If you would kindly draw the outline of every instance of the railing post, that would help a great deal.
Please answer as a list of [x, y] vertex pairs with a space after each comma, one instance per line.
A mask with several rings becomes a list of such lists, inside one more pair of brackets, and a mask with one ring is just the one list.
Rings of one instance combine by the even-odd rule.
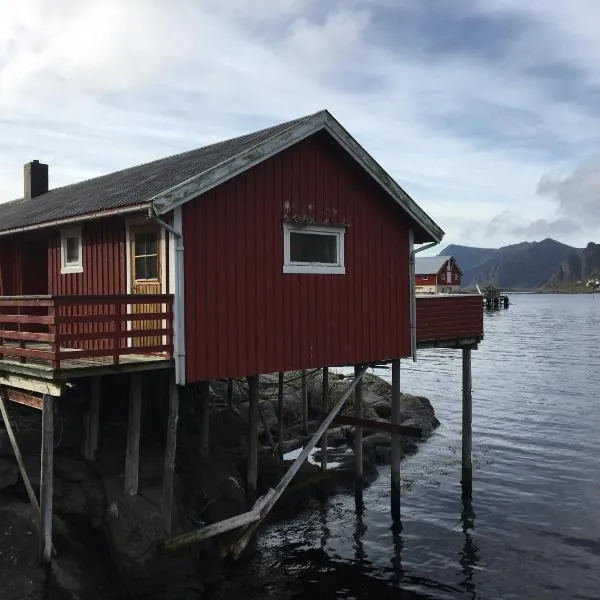
[[[19, 349], [23, 350], [26, 346], [25, 347], [25, 342], [23, 339], [19, 339], [18, 344]], [[17, 324], [17, 331], [19, 334], [22, 333], [22, 323], [19, 321]], [[20, 363], [25, 363], [26, 361], [25, 357], [21, 355], [17, 358]], [[21, 306], [17, 305], [17, 316], [22, 316]]]
[[53, 299], [53, 305], [48, 308], [48, 316], [52, 318], [52, 322], [48, 327], [49, 334], [54, 337], [50, 342], [51, 351], [53, 355], [51, 362], [52, 369], [60, 369], [60, 341], [59, 328], [56, 323], [57, 319], [56, 318], [59, 313], [57, 301]]
[[122, 313], [121, 314], [122, 303], [120, 299], [113, 302], [114, 324], [113, 353], [113, 364], [118, 366], [120, 358], [119, 360], [121, 338], [121, 331], [122, 323], [121, 319]]
[[172, 359], [174, 355], [174, 329], [173, 306], [173, 296], [169, 296], [166, 303], [167, 309], [167, 327], [169, 332], [167, 335], [167, 358]]

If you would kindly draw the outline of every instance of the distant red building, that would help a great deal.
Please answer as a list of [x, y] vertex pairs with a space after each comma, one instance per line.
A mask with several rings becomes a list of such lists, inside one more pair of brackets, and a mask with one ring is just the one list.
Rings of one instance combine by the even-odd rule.
[[417, 257], [415, 261], [415, 293], [426, 294], [453, 293], [460, 288], [462, 280], [462, 272], [458, 266], [453, 256], [435, 256], [433, 257]]

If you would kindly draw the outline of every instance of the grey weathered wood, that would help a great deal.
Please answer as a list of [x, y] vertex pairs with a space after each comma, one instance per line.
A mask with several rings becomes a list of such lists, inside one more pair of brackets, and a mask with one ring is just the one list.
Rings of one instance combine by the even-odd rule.
[[198, 389], [199, 393], [200, 423], [200, 454], [205, 459], [209, 457], [210, 441], [210, 415], [209, 411], [210, 391], [210, 386], [208, 381], [199, 382]]
[[230, 379], [227, 382], [227, 404], [230, 409], [233, 407], [233, 381], [234, 380]]
[[93, 377], [91, 380], [91, 391], [90, 406], [87, 415], [87, 426], [85, 448], [85, 458], [93, 462], [96, 458], [98, 448], [100, 408], [101, 400], [101, 377]]
[[[327, 414], [329, 403], [329, 371], [328, 367], [324, 367], [322, 371], [322, 409], [326, 415]], [[328, 443], [328, 429], [326, 428], [321, 439], [321, 469], [326, 471], [328, 463], [327, 449]]]
[[302, 406], [302, 430], [305, 435], [308, 433], [308, 398], [307, 377], [306, 370], [301, 370], [301, 384]]
[[45, 394], [42, 412], [42, 431], [40, 477], [40, 497], [41, 519], [40, 554], [42, 562], [47, 563], [52, 560], [52, 528], [53, 506], [53, 466], [54, 444], [54, 396]]
[[273, 438], [270, 430], [267, 423], [262, 406], [258, 402], [258, 413], [266, 435], [268, 443], [271, 448], [274, 455], [277, 456], [278, 454], [278, 449]]
[[462, 451], [462, 479], [464, 483], [470, 483], [472, 480], [472, 386], [471, 363], [471, 347], [462, 349]]
[[24, 483], [29, 500], [33, 508], [36, 521], [39, 529], [41, 526], [41, 512], [39, 504], [26, 470], [22, 455], [13, 430], [6, 407], [7, 403], [7, 398], [6, 391], [0, 386], [0, 410], [15, 457], [20, 471], [21, 477]]
[[[355, 451], [355, 475], [357, 480], [362, 482], [363, 474], [363, 449], [362, 445], [363, 439], [363, 432], [362, 427], [357, 426], [355, 429], [354, 441]], [[355, 391], [355, 417], [361, 420], [363, 413], [363, 392], [362, 377], [357, 383]], [[355, 368], [355, 377], [357, 377], [362, 368], [358, 364]]]
[[252, 506], [256, 500], [258, 457], [258, 375], [248, 376], [249, 393], [248, 418], [248, 451], [247, 474], [247, 498], [248, 506]]
[[[395, 433], [391, 435], [391, 509], [393, 520], [400, 520], [401, 480], [400, 466], [401, 454], [401, 439], [399, 434]], [[401, 366], [400, 359], [393, 359], [392, 364], [391, 415], [391, 423], [394, 425], [399, 425], [401, 412], [400, 369]]]
[[302, 451], [289, 468], [275, 488], [274, 492], [266, 501], [261, 511], [260, 520], [250, 525], [248, 529], [232, 548], [232, 554], [233, 558], [238, 558], [243, 551], [252, 535], [258, 526], [260, 521], [264, 519], [276, 503], [310, 454], [318, 442], [324, 432], [331, 424], [357, 386], [361, 381], [368, 368], [368, 366], [357, 368], [354, 379], [336, 403], [329, 414], [323, 421], [306, 444]]
[[[161, 544], [164, 551], [173, 551], [227, 531], [249, 525], [243, 537], [235, 546], [233, 550], [233, 556], [239, 556], [246, 544], [245, 540], [252, 535], [261, 520], [265, 518], [287, 487], [321, 437], [323, 433], [329, 426], [353, 392], [358, 382], [368, 369], [364, 367], [336, 403], [331, 412], [324, 420], [275, 488], [271, 490], [256, 502], [250, 511], [208, 526], [204, 528], [181, 535], [166, 541]], [[254, 395], [253, 388], [258, 389], [257, 380], [253, 382], [253, 378], [249, 377], [250, 390], [250, 396]]]
[[284, 425], [283, 419], [284, 411], [284, 373], [279, 371], [278, 384], [278, 406], [277, 410], [278, 428], [278, 442], [279, 454], [282, 458], [283, 454]]
[[166, 537], [171, 534], [172, 522], [173, 492], [177, 439], [177, 430], [179, 415], [179, 389], [175, 382], [175, 377], [173, 372], [169, 380], [169, 413], [167, 425], [164, 466], [161, 509], [163, 526], [163, 533]]
[[126, 495], [136, 495], [138, 491], [139, 467], [139, 457], [141, 426], [142, 402], [142, 376], [138, 373], [131, 373], [130, 378], [129, 411], [126, 449], [125, 470], [124, 491]]

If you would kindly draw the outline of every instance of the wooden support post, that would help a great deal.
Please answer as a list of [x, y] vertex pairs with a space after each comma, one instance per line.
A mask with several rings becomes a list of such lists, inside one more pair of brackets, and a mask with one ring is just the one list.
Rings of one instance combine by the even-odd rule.
[[53, 505], [53, 465], [54, 443], [54, 395], [44, 395], [42, 413], [42, 429], [40, 479], [41, 534], [40, 539], [40, 555], [42, 562], [49, 563], [52, 558], [52, 527]]
[[[391, 435], [391, 507], [392, 517], [394, 522], [399, 522], [401, 517], [400, 503], [401, 499], [401, 480], [400, 471], [401, 449], [401, 440], [400, 435], [396, 433]], [[391, 423], [394, 425], [400, 425], [401, 394], [400, 387], [400, 359], [394, 359], [392, 362], [392, 378], [391, 401]]]
[[266, 435], [268, 443], [272, 450], [274, 456], [278, 456], [278, 450], [264, 415], [264, 411], [262, 410], [262, 406], [258, 402], [258, 413]]
[[163, 534], [168, 537], [171, 533], [172, 521], [173, 491], [175, 464], [177, 441], [177, 428], [179, 416], [179, 389], [175, 382], [174, 373], [171, 373], [169, 380], [169, 412], [167, 428], [164, 462], [164, 467], [161, 512], [162, 512]]
[[126, 453], [125, 472], [124, 491], [126, 495], [136, 495], [138, 491], [139, 465], [139, 457], [141, 426], [142, 400], [142, 376], [138, 373], [132, 373], [130, 376], [130, 387], [129, 410]]
[[232, 409], [233, 405], [233, 381], [232, 379], [228, 379], [227, 384], [227, 404], [229, 409]]
[[86, 439], [84, 447], [84, 457], [86, 460], [95, 461], [98, 448], [99, 432], [99, 423], [101, 396], [101, 376], [96, 376], [91, 379], [91, 389], [90, 406], [87, 414], [86, 421], [87, 430], [86, 433]]
[[[329, 408], [329, 371], [328, 367], [323, 367], [322, 374], [322, 409], [324, 414], [328, 414]], [[328, 431], [326, 428], [321, 440], [321, 470], [327, 470], [328, 457], [327, 455], [328, 437]]]
[[305, 436], [308, 432], [308, 396], [307, 379], [306, 370], [301, 370], [301, 382], [302, 404], [302, 431]]
[[203, 459], [209, 458], [210, 438], [210, 419], [209, 406], [210, 402], [209, 398], [210, 392], [210, 386], [208, 381], [199, 382], [200, 424], [200, 453]]
[[248, 376], [249, 392], [248, 417], [248, 451], [247, 474], [247, 502], [249, 507], [253, 506], [256, 499], [258, 462], [258, 375]]
[[279, 453], [280, 457], [283, 457], [283, 449], [284, 427], [283, 417], [284, 409], [284, 373], [279, 371], [278, 384], [278, 407], [277, 411], [278, 425], [278, 445]]
[[466, 347], [461, 351], [463, 352], [462, 361], [462, 397], [462, 480], [463, 484], [470, 485], [472, 481], [472, 387], [471, 364], [471, 347]]
[[[357, 426], [355, 429], [354, 444], [355, 442], [355, 474], [357, 483], [362, 483], [363, 475], [363, 449], [362, 445], [363, 437], [363, 432], [362, 427]], [[355, 417], [361, 419], [363, 414], [363, 381], [362, 377], [358, 382], [355, 389]], [[362, 369], [362, 365], [357, 365], [355, 368], [355, 376], [356, 378]]]

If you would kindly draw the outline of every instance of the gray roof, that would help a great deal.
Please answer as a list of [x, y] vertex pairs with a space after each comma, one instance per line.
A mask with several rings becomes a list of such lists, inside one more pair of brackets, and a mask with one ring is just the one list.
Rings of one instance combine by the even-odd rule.
[[446, 255], [448, 256], [419, 257], [415, 257], [415, 274], [420, 275], [430, 275], [437, 274], [447, 261], [452, 259], [452, 256]]
[[51, 190], [45, 194], [28, 200], [20, 199], [0, 205], [0, 233], [27, 229], [33, 226], [48, 226], [71, 219], [83, 219], [103, 213], [149, 207], [157, 214], [164, 214], [313, 134], [324, 130], [396, 201], [414, 222], [415, 242], [441, 241], [444, 232], [376, 162], [327, 111], [323, 111], [252, 133], [194, 150], [74, 184]]
[[45, 194], [28, 200], [20, 199], [0, 204], [0, 232], [107, 211], [144, 204], [152, 197], [187, 180], [195, 174], [206, 171], [228, 159], [276, 135], [302, 121], [305, 117], [262, 130], [190, 151], [84, 181], [51, 190]]

